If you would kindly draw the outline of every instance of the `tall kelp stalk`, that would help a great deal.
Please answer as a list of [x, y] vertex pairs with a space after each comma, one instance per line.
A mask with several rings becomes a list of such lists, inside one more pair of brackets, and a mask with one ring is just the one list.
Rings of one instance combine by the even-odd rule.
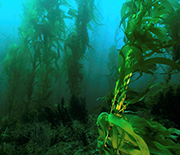
[[18, 111], [26, 113], [27, 117], [27, 112], [30, 104], [34, 103], [35, 106], [40, 107], [41, 105], [45, 106], [49, 104], [53, 91], [51, 88], [54, 82], [58, 79], [60, 70], [58, 62], [60, 55], [60, 51], [63, 50], [62, 46], [62, 42], [64, 41], [66, 25], [65, 26], [64, 18], [66, 18], [65, 12], [59, 7], [64, 6], [69, 6], [66, 1], [61, 1], [55, 0], [51, 1], [25, 0], [22, 2], [23, 8], [22, 21], [19, 29], [20, 41], [20, 45], [11, 45], [8, 50], [7, 55], [4, 61], [4, 72], [7, 79], [7, 99], [8, 113], [11, 114], [13, 109], [17, 113]]
[[28, 57], [28, 53], [25, 51], [24, 51], [22, 47], [14, 44], [13, 44], [8, 48], [6, 57], [3, 63], [3, 74], [4, 72], [6, 79], [7, 77], [6, 86], [6, 91], [7, 97], [6, 95], [7, 100], [6, 101], [7, 111], [7, 115], [10, 116], [14, 111], [18, 112], [22, 109], [18, 108], [23, 104], [22, 99], [24, 94], [23, 83], [24, 83], [26, 78], [27, 78], [27, 67], [29, 59]]
[[[65, 17], [66, 19], [65, 12], [59, 7], [68, 5], [67, 1], [49, 0], [44, 1], [34, 0], [25, 0], [23, 3], [23, 13], [21, 27], [19, 28], [19, 32], [21, 36], [22, 40], [26, 42], [26, 46], [30, 51], [31, 65], [28, 74], [28, 78], [26, 82], [26, 88], [27, 93], [26, 100], [26, 106], [28, 106], [31, 101], [33, 96], [33, 101], [37, 106], [44, 105], [44, 106], [49, 104], [53, 90], [51, 89], [52, 85], [58, 78], [60, 69], [58, 65], [58, 61], [60, 56], [60, 53], [63, 49], [61, 44], [64, 40], [66, 26], [64, 20]], [[36, 83], [36, 88], [35, 86]]]
[[[110, 113], [103, 112], [99, 116], [97, 122], [99, 134], [98, 142], [98, 146], [100, 150], [100, 154], [113, 155], [119, 154], [129, 155], [133, 154], [144, 155], [150, 155], [170, 154], [168, 155], [180, 154], [180, 145], [174, 142], [180, 134], [180, 131], [174, 128], [167, 129], [158, 123], [151, 120], [150, 121], [131, 114], [126, 114], [126, 110], [129, 104], [133, 104], [143, 99], [147, 93], [155, 86], [159, 86], [159, 83], [149, 84], [146, 89], [135, 98], [130, 100], [126, 100], [126, 93], [131, 90], [128, 86], [132, 77], [135, 73], [139, 73], [139, 77], [131, 82], [132, 83], [142, 77], [144, 73], [153, 75], [157, 69], [158, 64], [161, 64], [171, 66], [174, 70], [180, 71], [180, 67], [176, 62], [171, 59], [163, 57], [165, 54], [170, 53], [172, 44], [171, 39], [166, 34], [167, 30], [163, 22], [165, 17], [171, 15], [170, 13], [171, 5], [168, 0], [145, 1], [145, 0], [132, 0], [123, 4], [121, 11], [122, 19], [119, 26], [123, 25], [125, 36], [125, 44], [119, 51], [118, 61], [119, 63], [119, 75], [116, 84]], [[177, 134], [177, 136], [171, 135], [173, 134]]]
[[64, 66], [66, 66], [66, 74], [68, 79], [67, 82], [68, 85], [72, 96], [75, 95], [73, 96], [80, 97], [78, 96], [82, 94], [82, 82], [84, 77], [83, 70], [83, 61], [85, 57], [85, 54], [87, 47], [91, 47], [89, 45], [88, 26], [90, 29], [90, 22], [92, 21], [96, 22], [96, 18], [94, 14], [94, 10], [96, 9], [94, 2], [94, 0], [78, 0], [76, 1], [78, 8], [77, 10], [73, 9], [69, 9], [69, 15], [71, 15], [74, 19], [75, 17], [75, 27], [73, 31], [72, 29], [68, 37], [65, 42], [64, 49], [65, 53], [64, 54]]
[[[166, 17], [164, 22], [166, 23], [167, 33], [167, 35], [171, 38], [173, 43], [172, 47], [171, 56], [172, 54], [172, 59], [178, 63], [179, 65], [180, 63], [180, 32], [180, 27], [179, 29], [180, 22], [179, 17], [180, 19], [180, 4], [176, 1], [168, 1], [173, 4], [172, 5], [169, 11], [171, 15]], [[164, 71], [168, 73], [168, 74], [164, 76], [166, 84], [170, 82], [172, 78], [172, 74], [170, 73], [174, 70], [173, 69], [172, 67], [167, 67], [169, 68], [162, 67]]]

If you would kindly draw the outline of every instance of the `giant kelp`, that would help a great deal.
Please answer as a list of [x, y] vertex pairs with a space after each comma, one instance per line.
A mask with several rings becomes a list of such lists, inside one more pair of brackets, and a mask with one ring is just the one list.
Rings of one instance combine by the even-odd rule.
[[[144, 73], [153, 75], [155, 70], [157, 70], [157, 65], [162, 64], [170, 66], [179, 72], [180, 67], [176, 62], [163, 56], [171, 51], [172, 43], [166, 33], [167, 31], [164, 25], [165, 16], [166, 17], [170, 15], [171, 4], [167, 1], [156, 0], [158, 1], [131, 0], [123, 4], [121, 11], [122, 19], [119, 26], [123, 25], [125, 36], [125, 44], [119, 51], [119, 55], [118, 59], [119, 63], [119, 73], [114, 92], [110, 114], [106, 113], [101, 113], [99, 116], [97, 121], [99, 133], [98, 146], [100, 149], [100, 154], [137, 154], [141, 155], [156, 154], [164, 154], [165, 152], [168, 154], [179, 154], [179, 144], [175, 144], [170, 138], [176, 139], [170, 135], [174, 133], [179, 134], [179, 130], [173, 128], [167, 129], [156, 122], [146, 120], [136, 116], [132, 116], [130, 117], [124, 113], [129, 104], [133, 104], [144, 98], [145, 94], [151, 90], [154, 86], [158, 86], [158, 84], [149, 84], [146, 89], [135, 98], [130, 100], [126, 100], [126, 94], [129, 90], [128, 85], [133, 74], [139, 73], [139, 77], [133, 81], [135, 81], [142, 77]], [[150, 136], [147, 134], [151, 133]]]
[[64, 67], [66, 67], [65, 72], [68, 79], [67, 82], [68, 85], [71, 93], [71, 95], [79, 96], [82, 92], [82, 82], [84, 77], [83, 68], [83, 60], [85, 57], [85, 53], [88, 46], [89, 48], [89, 42], [88, 27], [90, 27], [90, 22], [92, 21], [96, 22], [97, 20], [96, 15], [95, 17], [94, 12], [96, 9], [94, 2], [94, 0], [86, 1], [88, 0], [78, 0], [80, 1], [76, 1], [78, 8], [77, 10], [70, 8], [68, 14], [73, 18], [75, 18], [75, 28], [71, 29], [67, 38], [64, 45], [64, 57], [63, 61], [64, 63]]
[[[61, 44], [64, 39], [66, 26], [64, 20], [66, 17], [64, 11], [60, 9], [60, 6], [65, 6], [69, 4], [65, 1], [59, 3], [59, 1], [39, 1], [36, 0], [32, 1], [24, 1], [23, 6], [23, 13], [21, 27], [19, 28], [19, 32], [23, 40], [26, 40], [27, 46], [31, 52], [30, 54], [32, 66], [31, 67], [32, 69], [28, 76], [32, 77], [28, 83], [29, 87], [33, 87], [32, 83], [37, 83], [37, 90], [38, 91], [34, 92], [36, 99], [34, 98], [38, 104], [43, 103], [43, 104], [48, 103], [50, 98], [53, 93], [51, 89], [53, 82], [58, 79], [60, 70], [58, 63], [59, 57], [60, 57], [60, 53], [63, 49]], [[29, 94], [31, 97], [33, 92], [31, 91]], [[37, 82], [35, 81], [35, 77], [37, 77]], [[30, 88], [27, 90], [31, 90], [34, 88]]]
[[60, 66], [58, 61], [60, 57], [60, 53], [63, 49], [62, 46], [62, 42], [64, 41], [66, 26], [64, 19], [67, 18], [64, 11], [59, 7], [64, 6], [69, 6], [66, 1], [61, 2], [57, 1], [39, 1], [35, 0], [31, 1], [27, 0], [22, 1], [22, 6], [23, 12], [20, 16], [22, 20], [21, 24], [18, 30], [20, 38], [20, 44], [18, 45], [12, 44], [7, 52], [7, 55], [3, 65], [4, 67], [4, 72], [7, 79], [7, 95], [8, 97], [7, 102], [9, 114], [15, 106], [22, 112], [26, 114], [29, 109], [29, 104], [35, 103], [34, 106], [39, 106], [44, 104], [44, 106], [49, 104], [53, 92], [52, 88], [53, 82], [56, 82], [60, 76], [61, 71]]
[[8, 115], [10, 115], [14, 112], [15, 108], [17, 112], [17, 107], [19, 107], [22, 102], [19, 102], [19, 99], [23, 97], [24, 93], [22, 92], [24, 91], [23, 87], [23, 83], [24, 83], [26, 79], [27, 73], [28, 68], [27, 67], [29, 59], [27, 55], [26, 51], [24, 51], [22, 47], [15, 44], [13, 44], [8, 48], [6, 57], [3, 63], [3, 73], [7, 79], [6, 82], [6, 90], [7, 98], [6, 102], [8, 111]]
[[[179, 48], [180, 50], [179, 39], [180, 39], [179, 32], [180, 31], [179, 28], [180, 21], [179, 20], [180, 14], [179, 3], [175, 2], [174, 3], [174, 5], [170, 7], [171, 11], [170, 13], [171, 15], [166, 17], [165, 22], [164, 20], [166, 27], [167, 31], [167, 35], [172, 39], [173, 44], [171, 52], [172, 52], [172, 59], [178, 63], [180, 64], [180, 55]], [[172, 74], [171, 73], [173, 69], [174, 68], [168, 67], [162, 67], [164, 71], [165, 70], [168, 73], [170, 73], [163, 77], [165, 77], [166, 83], [169, 83], [170, 82], [172, 78]], [[169, 1], [172, 3], [174, 1]]]

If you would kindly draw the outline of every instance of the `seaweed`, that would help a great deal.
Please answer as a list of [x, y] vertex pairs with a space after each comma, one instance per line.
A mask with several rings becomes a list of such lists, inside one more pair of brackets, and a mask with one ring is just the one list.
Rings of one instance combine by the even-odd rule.
[[7, 100], [6, 102], [8, 111], [8, 115], [10, 115], [14, 113], [14, 110], [18, 108], [21, 103], [18, 102], [19, 99], [22, 98], [24, 93], [22, 88], [23, 84], [26, 79], [28, 67], [27, 68], [29, 58], [28, 57], [26, 51], [24, 51], [22, 47], [18, 45], [14, 44], [13, 44], [8, 48], [6, 57], [3, 62], [3, 73], [7, 79], [6, 83], [7, 89]]
[[[64, 12], [60, 8], [61, 5], [69, 5], [65, 0], [62, 4], [57, 1], [39, 1], [35, 0], [33, 1], [27, 1], [23, 2], [23, 10], [22, 21], [21, 25], [19, 29], [19, 33], [21, 37], [22, 43], [25, 42], [28, 44], [24, 45], [30, 51], [31, 63], [31, 69], [29, 72], [29, 76], [31, 77], [27, 83], [29, 86], [27, 97], [27, 103], [31, 99], [33, 94], [33, 101], [40, 105], [37, 106], [43, 106], [40, 104], [44, 104], [47, 106], [50, 102], [53, 91], [51, 88], [54, 81], [56, 82], [60, 75], [60, 70], [59, 66], [58, 61], [60, 57], [60, 53], [63, 49], [61, 43], [64, 39], [66, 26], [64, 20], [66, 17]], [[37, 89], [34, 91], [35, 84]]]
[[80, 99], [75, 96], [72, 96], [70, 102], [68, 110], [69, 110], [70, 115], [72, 119], [76, 119], [83, 123], [86, 123], [88, 120], [87, 115], [87, 111], [85, 105], [86, 107], [86, 103], [85, 98], [80, 98]]
[[177, 87], [175, 87], [171, 85], [172, 86], [170, 86], [163, 88], [162, 89], [158, 94], [152, 96], [151, 100], [150, 98], [151, 103], [153, 99], [154, 100], [154, 104], [151, 107], [151, 113], [155, 116], [155, 120], [158, 121], [168, 120], [163, 124], [167, 127], [174, 126], [179, 129], [180, 129], [180, 121], [179, 112], [180, 108], [179, 104], [180, 86], [179, 84]]
[[[152, 154], [162, 154], [166, 153], [171, 154], [179, 154], [179, 144], [174, 143], [171, 139], [173, 136], [171, 135], [175, 133], [178, 135], [172, 139], [176, 139], [180, 135], [179, 130], [172, 128], [167, 129], [158, 123], [150, 120], [150, 121], [144, 119], [137, 116], [131, 115], [131, 117], [125, 113], [129, 104], [134, 104], [139, 101], [141, 101], [152, 88], [156, 86], [160, 86], [160, 83], [152, 83], [147, 86], [145, 90], [140, 93], [136, 98], [126, 100], [126, 94], [132, 89], [128, 89], [128, 85], [136, 81], [144, 75], [142, 74], [149, 74], [153, 75], [157, 69], [157, 65], [160, 64], [166, 65], [172, 67], [176, 73], [180, 71], [180, 66], [174, 61], [169, 58], [164, 57], [164, 55], [169, 54], [172, 48], [171, 48], [173, 44], [170, 39], [166, 34], [167, 30], [164, 25], [165, 16], [171, 16], [170, 10], [171, 6], [169, 1], [163, 1], [159, 0], [155, 1], [132, 0], [124, 3], [121, 12], [122, 19], [119, 27], [123, 25], [125, 36], [125, 45], [119, 50], [118, 61], [118, 70], [119, 74], [114, 91], [114, 96], [112, 100], [111, 110], [110, 113], [102, 112], [97, 119], [98, 131], [99, 131], [98, 146], [100, 150], [100, 154], [141, 154], [145, 155]], [[136, 73], [140, 74], [135, 80], [131, 81], [131, 77]], [[152, 133], [149, 137], [149, 132]]]
[[69, 87], [72, 96], [74, 95], [78, 97], [82, 94], [82, 86], [81, 84], [84, 78], [83, 67], [83, 63], [82, 63], [85, 58], [85, 53], [88, 46], [89, 48], [89, 45], [88, 24], [89, 26], [91, 21], [97, 21], [97, 19], [94, 14], [94, 13], [96, 9], [94, 4], [94, 0], [89, 1], [83, 0], [79, 0], [81, 1], [76, 1], [78, 8], [77, 10], [70, 8], [68, 12], [71, 18], [75, 18], [75, 27], [71, 30], [70, 31], [68, 36], [66, 40], [65, 41], [64, 48], [64, 52], [63, 65], [65, 68], [65, 73], [67, 77], [67, 81], [66, 81]]

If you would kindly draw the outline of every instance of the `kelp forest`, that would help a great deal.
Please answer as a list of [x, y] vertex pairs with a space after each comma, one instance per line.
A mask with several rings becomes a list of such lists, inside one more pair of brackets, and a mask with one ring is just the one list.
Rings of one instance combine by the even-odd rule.
[[[41, 154], [48, 155], [137, 155], [180, 155], [180, 73], [180, 3], [176, 0], [124, 0], [116, 16], [120, 17], [115, 32], [111, 32], [114, 37], [113, 43], [107, 50], [105, 41], [103, 47], [98, 47], [103, 37], [108, 40], [109, 34], [102, 35], [100, 31], [104, 25], [101, 1], [91, 0], [68, 0], [22, 0], [22, 14], [19, 14], [21, 22], [18, 28], [18, 42], [11, 42], [5, 50], [5, 56], [1, 55], [0, 67], [1, 71], [0, 82], [1, 87], [0, 94], [0, 155], [37, 155]], [[101, 61], [96, 62], [96, 57], [100, 57]], [[98, 86], [101, 81], [103, 87]], [[92, 75], [96, 75], [94, 81]], [[148, 81], [146, 77], [151, 77]], [[102, 94], [98, 95], [101, 90]], [[105, 65], [107, 69], [103, 69]]]

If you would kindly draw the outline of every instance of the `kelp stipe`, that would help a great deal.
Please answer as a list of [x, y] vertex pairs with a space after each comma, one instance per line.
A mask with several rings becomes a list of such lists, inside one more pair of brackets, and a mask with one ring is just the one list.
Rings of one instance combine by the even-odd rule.
[[22, 104], [24, 104], [19, 100], [23, 97], [24, 93], [23, 85], [27, 77], [27, 75], [28, 67], [27, 67], [29, 60], [27, 53], [23, 50], [22, 46], [16, 45], [17, 44], [13, 44], [9, 46], [6, 57], [3, 62], [3, 73], [7, 79], [6, 83], [7, 89], [7, 99], [6, 103], [8, 112], [8, 116], [14, 114], [15, 108], [17, 112], [19, 110], [18, 107]]
[[30, 1], [28, 0], [23, 2], [23, 11], [21, 27], [19, 29], [19, 33], [22, 39], [27, 41], [26, 47], [29, 49], [31, 56], [31, 70], [29, 74], [31, 81], [27, 81], [31, 92], [28, 93], [27, 102], [29, 102], [29, 99], [33, 97], [33, 102], [38, 103], [34, 105], [40, 106], [42, 104], [47, 106], [50, 102], [53, 92], [52, 88], [53, 82], [56, 82], [60, 75], [60, 70], [59, 66], [58, 61], [60, 57], [60, 53], [63, 49], [61, 44], [64, 39], [66, 26], [64, 20], [66, 17], [64, 12], [60, 8], [61, 5], [65, 6], [69, 4], [64, 0], [62, 4], [57, 1], [36, 1], [38, 0]]
[[8, 49], [6, 58], [3, 63], [4, 69], [4, 73], [7, 78], [7, 102], [9, 114], [14, 110], [15, 116], [19, 112], [27, 118], [28, 117], [27, 113], [35, 107], [32, 108], [32, 104], [40, 108], [40, 105], [47, 106], [50, 102], [52, 98], [53, 90], [51, 89], [53, 84], [57, 81], [60, 76], [60, 66], [58, 61], [60, 57], [60, 53], [63, 49], [61, 44], [64, 39], [66, 26], [64, 20], [67, 16], [66, 17], [64, 12], [60, 9], [59, 5], [67, 6], [68, 4], [65, 0], [61, 4], [57, 1], [52, 2], [52, 1], [24, 0], [22, 3], [22, 8], [23, 12], [20, 16], [22, 20], [20, 27], [18, 29], [20, 41], [19, 45], [12, 44]]
[[93, 21], [97, 24], [97, 19], [94, 13], [96, 9], [95, 5], [93, 0], [88, 0], [90, 1], [84, 0], [78, 0], [80, 1], [76, 1], [78, 8], [77, 10], [70, 8], [68, 14], [73, 18], [75, 18], [75, 26], [74, 28], [70, 30], [69, 35], [68, 35], [64, 45], [64, 52], [63, 65], [65, 68], [65, 73], [67, 77], [67, 83], [69, 87], [72, 97], [74, 94], [77, 98], [78, 97], [83, 93], [82, 86], [82, 82], [84, 77], [83, 68], [84, 67], [82, 62], [85, 58], [85, 53], [87, 48], [90, 47], [89, 42], [88, 28], [90, 27], [90, 22]]
[[142, 92], [134, 99], [126, 100], [126, 94], [128, 90], [128, 85], [133, 74], [139, 72], [139, 77], [133, 81], [137, 81], [144, 73], [153, 75], [155, 70], [157, 69], [157, 64], [162, 64], [170, 66], [179, 72], [180, 67], [177, 63], [169, 59], [163, 57], [166, 53], [170, 53], [173, 43], [170, 43], [170, 39], [166, 34], [166, 29], [163, 24], [166, 17], [170, 15], [168, 11], [171, 7], [168, 1], [144, 1], [142, 0], [138, 1], [132, 0], [124, 3], [121, 10], [122, 20], [119, 26], [123, 25], [126, 38], [124, 40], [126, 44], [119, 50], [119, 55], [118, 59], [119, 63], [119, 76], [115, 87], [110, 114], [104, 112], [99, 115], [97, 122], [99, 134], [98, 142], [98, 146], [101, 154], [109, 155], [114, 154], [121, 154], [130, 155], [134, 154], [139, 155], [151, 155], [149, 154], [157, 155], [166, 153], [170, 155], [179, 154], [180, 152], [180, 145], [173, 142], [172, 139], [176, 139], [177, 137], [173, 137], [172, 134], [180, 135], [180, 131], [173, 128], [167, 129], [158, 123], [156, 122], [146, 120], [137, 116], [131, 115], [131, 116], [124, 113], [129, 104], [133, 104], [140, 100], [142, 100], [145, 96], [154, 86], [158, 86], [160, 84], [149, 84], [146, 89]]

